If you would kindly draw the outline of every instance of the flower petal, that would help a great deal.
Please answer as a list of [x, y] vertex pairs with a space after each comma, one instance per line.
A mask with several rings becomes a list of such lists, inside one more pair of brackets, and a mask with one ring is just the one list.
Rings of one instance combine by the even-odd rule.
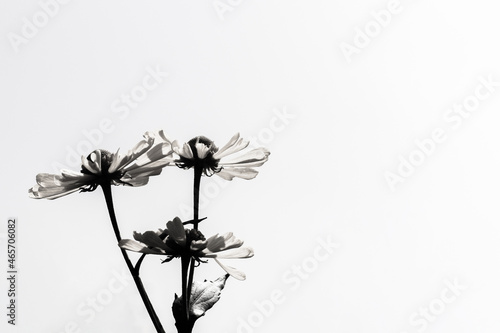
[[143, 135], [146, 139], [150, 139], [151, 137], [154, 141], [156, 143], [154, 144], [163, 142], [171, 144], [171, 140], [165, 135], [163, 130], [159, 130], [157, 131], [148, 131]]
[[230, 249], [231, 248], [240, 247], [244, 242], [235, 237], [232, 232], [230, 232], [220, 236], [217, 234], [207, 239], [207, 244], [206, 248], [212, 252], [217, 252]]
[[216, 159], [220, 159], [226, 156], [236, 152], [240, 151], [248, 146], [249, 142], [244, 140], [240, 137], [239, 133], [236, 133], [230, 140], [227, 144], [218, 150], [213, 156]]
[[29, 196], [32, 198], [39, 199], [43, 198], [48, 199], [55, 199], [72, 193], [78, 190], [83, 186], [91, 183], [95, 176], [66, 170], [62, 170], [62, 175], [57, 175], [45, 173], [41, 173], [36, 176], [37, 185], [30, 189], [29, 190]]
[[184, 227], [181, 220], [177, 217], [176, 217], [171, 221], [167, 222], [167, 228], [169, 236], [170, 237], [178, 244], [182, 246], [186, 245], [186, 235]]
[[223, 168], [220, 172], [216, 173], [217, 175], [226, 180], [231, 180], [235, 177], [236, 177], [248, 180], [252, 179], [256, 177], [258, 173], [259, 172], [251, 168], [243, 168], [229, 167], [227, 168]]
[[51, 200], [70, 194], [79, 190], [79, 187], [74, 188], [64, 187], [56, 187], [44, 188], [39, 185], [35, 185], [33, 188], [29, 189], [29, 197], [35, 199], [46, 199]]
[[145, 154], [143, 154], [140, 156], [132, 163], [123, 168], [124, 171], [134, 170], [141, 167], [153, 167], [162, 168], [175, 160], [172, 157], [168, 158], [173, 152], [169, 143], [162, 143], [154, 146]]
[[127, 173], [125, 176], [120, 179], [120, 182], [115, 181], [114, 180], [113, 185], [124, 185], [124, 183], [129, 186], [138, 187], [146, 185], [149, 181], [149, 177], [148, 176], [144, 177], [137, 177], [133, 178], [127, 177]]
[[193, 251], [200, 251], [206, 248], [207, 246], [208, 241], [206, 240], [194, 240], [196, 241], [192, 241], [190, 245], [190, 249]]
[[144, 234], [134, 233], [134, 239], [141, 242], [150, 247], [153, 247], [158, 248], [162, 250], [167, 254], [173, 254], [174, 252], [171, 248], [166, 245], [160, 237], [159, 234], [153, 231], [146, 231]]
[[180, 145], [176, 139], [172, 144], [172, 148], [175, 153], [180, 156], [189, 159], [193, 159], [194, 156], [190, 146], [186, 143], [184, 143], [182, 147]]
[[200, 159], [204, 159], [207, 155], [210, 149], [211, 148], [202, 143], [196, 143], [195, 148], [196, 146], [197, 156]]
[[215, 259], [216, 262], [229, 274], [236, 279], [242, 281], [246, 279], [246, 275], [242, 272], [230, 266], [223, 265], [219, 260]]
[[243, 167], [256, 167], [260, 166], [266, 162], [270, 153], [266, 148], [260, 147], [262, 148], [257, 148], [250, 151], [240, 156], [234, 158], [230, 160], [221, 160], [219, 163], [220, 166], [227, 167], [236, 167], [234, 166]]
[[163, 255], [166, 254], [162, 251], [156, 248], [151, 249], [136, 241], [128, 239], [122, 239], [118, 244], [121, 248], [126, 250], [143, 253], [148, 254], [154, 254]]
[[84, 177], [85, 175], [81, 173], [81, 177], [65, 177], [61, 175], [57, 175], [45, 173], [41, 173], [36, 176], [36, 180], [37, 184], [44, 188], [48, 188], [65, 186], [69, 186], [75, 184], [74, 188], [80, 186], [80, 184], [84, 184], [83, 179], [89, 179], [94, 177], [90, 175], [86, 175], [89, 177]]
[[93, 173], [94, 174], [99, 175], [102, 173], [101, 170], [101, 154], [100, 150], [95, 150], [90, 154], [88, 158], [87, 158], [83, 156], [81, 158], [83, 168], [84, 167], [89, 171]]
[[111, 165], [108, 170], [109, 173], [113, 173], [118, 170], [120, 170], [136, 160], [140, 156], [147, 152], [153, 144], [154, 140], [153, 138], [147, 138], [147, 140], [142, 140], [136, 144], [133, 148], [129, 150], [125, 156], [119, 155], [119, 150], [114, 156], [113, 161]]
[[217, 252], [212, 252], [206, 249], [200, 252], [203, 254], [202, 256], [209, 258], [235, 259], [238, 259], [249, 258], [253, 257], [254, 253], [253, 249], [249, 247], [238, 247], [240, 248], [235, 248], [223, 251]]
[[122, 178], [123, 179], [136, 178], [153, 176], [161, 174], [162, 170], [162, 168], [151, 168], [143, 167], [145, 168], [140, 168], [132, 170], [126, 172]]
[[89, 178], [93, 177], [92, 175], [82, 174], [84, 173], [74, 171], [72, 170], [62, 169], [61, 172], [61, 176], [65, 179], [67, 180], [75, 178], [84, 178], [88, 177]]

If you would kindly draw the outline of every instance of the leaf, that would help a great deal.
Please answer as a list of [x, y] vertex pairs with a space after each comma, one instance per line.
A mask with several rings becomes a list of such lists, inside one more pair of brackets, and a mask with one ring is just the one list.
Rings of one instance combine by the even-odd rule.
[[[221, 292], [225, 285], [226, 281], [230, 275], [228, 273], [214, 281], [209, 281], [199, 282], [193, 281], [189, 310], [189, 322], [193, 325], [196, 320], [202, 316], [219, 300]], [[177, 323], [181, 325], [185, 322], [185, 312], [183, 299], [183, 295], [179, 296], [175, 295], [172, 310]]]
[[210, 281], [198, 282], [194, 281], [192, 288], [190, 304], [190, 315], [197, 319], [202, 316], [219, 300], [221, 292], [224, 287], [229, 275], [228, 273], [214, 281]]

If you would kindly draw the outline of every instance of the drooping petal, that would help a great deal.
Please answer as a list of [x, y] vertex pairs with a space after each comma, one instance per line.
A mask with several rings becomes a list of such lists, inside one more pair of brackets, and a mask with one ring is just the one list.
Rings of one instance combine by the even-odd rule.
[[242, 281], [246, 279], [246, 275], [242, 272], [230, 266], [227, 266], [221, 263], [219, 260], [215, 259], [216, 262], [229, 274], [236, 279]]
[[226, 167], [228, 168], [223, 168], [220, 172], [216, 173], [217, 175], [226, 180], [231, 180], [235, 177], [236, 177], [248, 180], [252, 179], [256, 177], [258, 173], [259, 172], [251, 168], [244, 168], [230, 167]]

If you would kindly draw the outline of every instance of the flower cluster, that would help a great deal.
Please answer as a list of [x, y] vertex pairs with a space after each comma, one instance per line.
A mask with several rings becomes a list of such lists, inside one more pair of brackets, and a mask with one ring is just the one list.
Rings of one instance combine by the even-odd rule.
[[[62, 170], [60, 174], [39, 173], [36, 177], [36, 185], [29, 189], [29, 197], [37, 199], [55, 199], [77, 191], [87, 192], [102, 188], [113, 230], [123, 257], [157, 333], [165, 332], [144, 287], [139, 274], [141, 264], [146, 254], [167, 256], [163, 262], [168, 262], [175, 258], [181, 258], [182, 292], [179, 298], [176, 294], [172, 308], [178, 333], [191, 333], [195, 321], [217, 302], [228, 275], [240, 280], [245, 280], [245, 274], [237, 269], [223, 264], [220, 259], [240, 259], [253, 257], [254, 253], [252, 248], [243, 246], [243, 242], [235, 237], [231, 232], [206, 238], [198, 229], [199, 220], [199, 202], [200, 184], [202, 176], [211, 176], [215, 174], [228, 181], [234, 178], [253, 179], [259, 173], [254, 168], [263, 165], [268, 159], [270, 152], [263, 147], [244, 151], [250, 143], [236, 134], [220, 149], [209, 139], [203, 136], [198, 136], [181, 145], [177, 140], [172, 141], [161, 131], [144, 133], [144, 138], [125, 154], [121, 154], [119, 150], [114, 153], [101, 149], [94, 150], [87, 156], [82, 156], [81, 171]], [[176, 166], [183, 169], [194, 169], [193, 196], [193, 220], [184, 223], [177, 217], [166, 224], [166, 229], [141, 233], [134, 232], [133, 239], [122, 239], [113, 203], [111, 185], [143, 186], [147, 184], [150, 176], [159, 175], [166, 166]], [[206, 263], [208, 259], [213, 259], [228, 273], [214, 282], [193, 282], [195, 268], [202, 263]], [[133, 265], [127, 251], [143, 253], [140, 259]], [[192, 230], [183, 226], [190, 223], [194, 224]]]
[[85, 192], [94, 190], [100, 185], [107, 184], [118, 185], [141, 186], [147, 184], [150, 176], [159, 175], [165, 166], [174, 165], [184, 169], [199, 168], [205, 176], [216, 174], [226, 180], [231, 180], [235, 177], [246, 179], [253, 179], [258, 173], [254, 168], [262, 165], [268, 160], [269, 152], [266, 148], [257, 148], [230, 158], [230, 156], [243, 150], [249, 145], [249, 141], [243, 140], [238, 133], [233, 136], [229, 142], [220, 149], [210, 140], [202, 136], [195, 137], [181, 146], [176, 140], [172, 141], [166, 137], [162, 130], [157, 132], [146, 132], [143, 139], [124, 155], [120, 154], [119, 150], [115, 153], [100, 149], [94, 151], [86, 157], [82, 157], [82, 167], [80, 172], [62, 170], [60, 175], [41, 173], [37, 175], [36, 180], [37, 184], [29, 190], [29, 197], [37, 199], [55, 199], [77, 191]]
[[186, 229], [180, 219], [177, 217], [167, 223], [165, 230], [152, 231], [148, 231], [141, 233], [134, 232], [134, 240], [126, 239], [120, 241], [119, 246], [124, 249], [145, 254], [166, 255], [167, 259], [164, 261], [169, 261], [176, 257], [188, 256], [201, 263], [203, 258], [210, 258], [215, 260], [225, 271], [238, 280], [245, 280], [245, 274], [237, 269], [222, 264], [218, 259], [232, 259], [251, 258], [254, 254], [253, 249], [248, 247], [242, 247], [243, 242], [235, 237], [231, 232], [220, 235], [217, 234], [207, 239], [203, 235], [200, 231], [192, 229]]

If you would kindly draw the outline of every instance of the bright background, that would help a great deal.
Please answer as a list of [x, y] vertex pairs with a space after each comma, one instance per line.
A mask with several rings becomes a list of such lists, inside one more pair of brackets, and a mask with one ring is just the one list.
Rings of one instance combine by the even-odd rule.
[[[100, 332], [154, 332], [132, 281], [116, 280], [115, 275], [128, 275], [114, 240], [101, 191], [68, 196], [54, 201], [28, 199], [27, 193], [39, 172], [54, 172], [57, 164], [78, 170], [68, 151], [82, 150], [86, 156], [93, 148], [130, 149], [147, 130], [163, 129], [170, 137], [183, 141], [204, 134], [221, 146], [236, 132], [273, 152], [255, 180], [225, 182], [203, 178], [201, 215], [210, 217], [200, 226], [205, 234], [232, 231], [256, 250], [254, 259], [225, 262], [246, 272], [247, 281], [228, 280], [220, 301], [195, 325], [195, 332], [395, 332], [499, 332], [500, 260], [499, 155], [500, 85], [479, 89], [490, 94], [465, 118], [451, 122], [444, 118], [455, 104], [471, 101], [482, 77], [500, 83], [500, 59], [498, 6], [490, 1], [402, 0], [381, 29], [372, 14], [391, 6], [392, 1], [179, 1], [71, 1], [51, 8], [55, 14], [45, 23], [38, 0], [0, 2], [1, 99], [2, 218], [18, 217], [19, 310], [17, 327], [6, 326], [6, 317], [2, 311], [1, 332]], [[192, 173], [171, 167], [142, 188], [113, 187], [123, 237], [132, 237], [132, 232], [158, 229], [175, 216], [190, 218]], [[180, 262], [159, 265], [160, 258], [147, 258], [141, 273], [167, 332], [174, 332], [171, 303], [180, 286]], [[420, 156], [415, 140], [428, 140], [437, 127], [447, 135], [393, 191], [386, 180], [386, 172], [397, 173], [401, 158]], [[163, 73], [157, 86], [132, 109], [120, 101], [121, 96], [139, 90], [149, 68]], [[11, 41], [35, 16], [41, 27], [16, 48]], [[214, 279], [224, 272], [212, 261], [196, 271], [196, 279]], [[322, 249], [320, 263], [313, 255], [321, 242], [329, 238], [340, 245], [330, 255]], [[6, 270], [6, 223], [1, 222], [1, 267]], [[353, 46], [362, 46], [347, 58], [340, 48], [345, 42]], [[1, 278], [1, 308], [5, 311], [7, 283]], [[268, 306], [272, 292], [282, 292], [281, 304]], [[100, 298], [106, 302], [97, 304], [100, 311], [90, 310], [89, 300]], [[455, 281], [467, 289], [453, 293], [447, 284]], [[366, 28], [373, 29], [368, 41], [357, 35]], [[108, 122], [107, 133], [96, 132], [102, 121]], [[418, 312], [430, 307], [428, 320]], [[122, 291], [110, 294], [109, 283]], [[219, 14], [213, 4], [227, 7]], [[84, 135], [92, 132], [95, 145]], [[442, 295], [454, 300], [444, 304]]]

